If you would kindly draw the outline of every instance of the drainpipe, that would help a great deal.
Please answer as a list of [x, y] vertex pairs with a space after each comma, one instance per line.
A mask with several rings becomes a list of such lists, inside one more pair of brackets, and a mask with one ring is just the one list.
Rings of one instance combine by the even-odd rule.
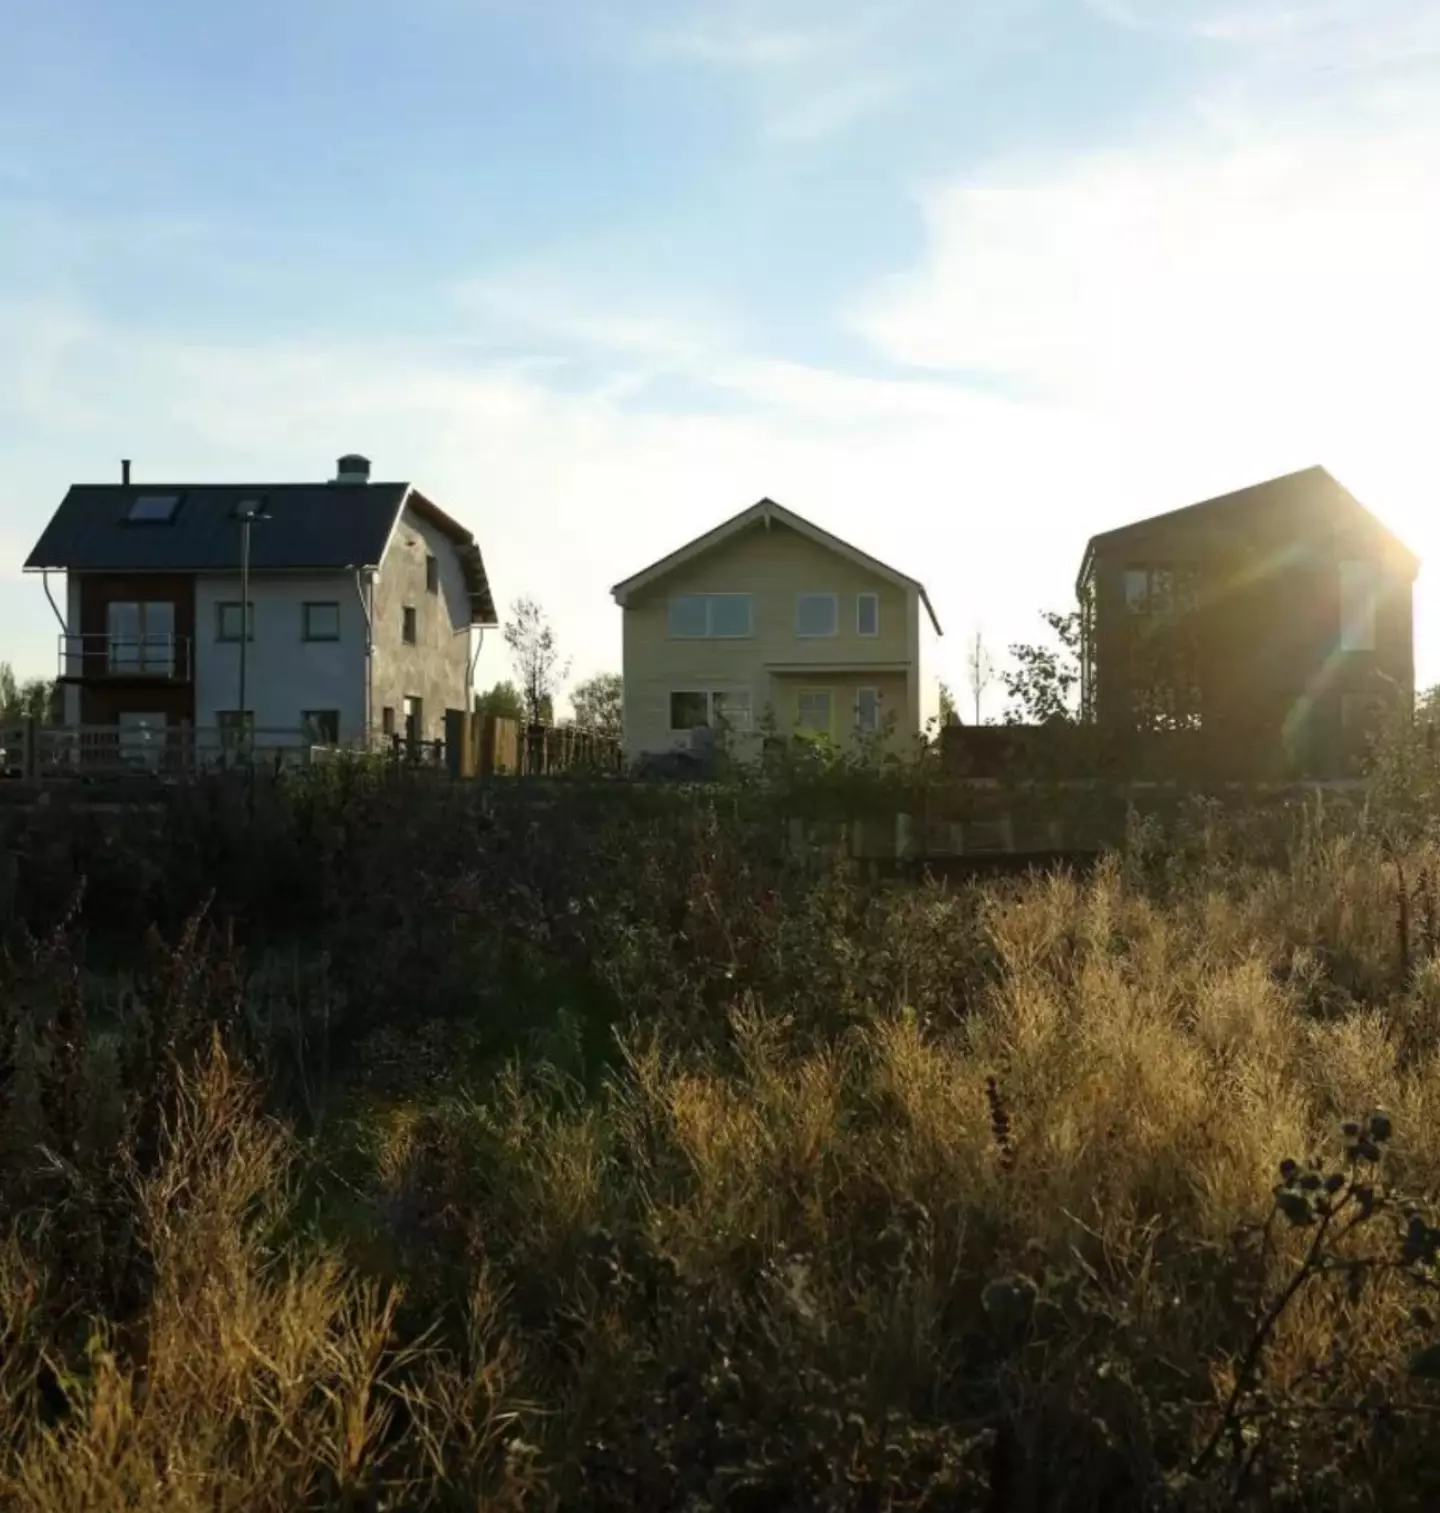
[[42, 575], [42, 584], [45, 595], [60, 626], [61, 632], [61, 676], [69, 676], [69, 663], [70, 655], [68, 626], [51, 592], [48, 582], [48, 570], [43, 570]]
[[365, 621], [365, 699], [364, 722], [366, 748], [368, 751], [373, 743], [373, 660], [374, 650], [373, 627], [373, 572], [368, 574], [359, 566], [354, 568], [356, 592]]

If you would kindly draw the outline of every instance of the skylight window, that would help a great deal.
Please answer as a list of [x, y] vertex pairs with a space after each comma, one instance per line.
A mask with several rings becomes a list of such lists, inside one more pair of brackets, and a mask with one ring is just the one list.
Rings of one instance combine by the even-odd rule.
[[128, 521], [140, 523], [167, 523], [173, 519], [180, 501], [179, 494], [139, 494], [132, 499], [126, 517]]

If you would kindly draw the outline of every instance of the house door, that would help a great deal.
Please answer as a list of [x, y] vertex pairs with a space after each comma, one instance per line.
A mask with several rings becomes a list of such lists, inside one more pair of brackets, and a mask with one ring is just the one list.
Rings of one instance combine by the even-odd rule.
[[160, 766], [165, 752], [167, 717], [162, 713], [122, 712], [118, 717], [119, 736], [118, 744], [121, 761], [155, 770]]
[[423, 737], [423, 701], [417, 697], [406, 696], [403, 701], [404, 736], [408, 747], [415, 748]]

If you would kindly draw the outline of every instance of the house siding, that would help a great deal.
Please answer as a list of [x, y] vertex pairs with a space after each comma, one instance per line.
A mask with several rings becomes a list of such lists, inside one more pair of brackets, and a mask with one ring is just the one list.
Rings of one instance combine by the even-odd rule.
[[[686, 690], [749, 691], [757, 728], [768, 705], [782, 734], [794, 724], [794, 696], [800, 686], [832, 687], [845, 691], [848, 711], [855, 687], [884, 685], [895, 709], [897, 736], [919, 731], [918, 595], [780, 524], [756, 525], [634, 594], [623, 611], [624, 743], [629, 757], [686, 746], [690, 737], [670, 730], [670, 694]], [[671, 638], [668, 627], [668, 601], [677, 594], [745, 592], [754, 595], [753, 635], [742, 639]], [[839, 596], [838, 635], [825, 638], [800, 638], [794, 629], [798, 595], [831, 592]], [[879, 602], [879, 635], [863, 638], [856, 631], [856, 595], [875, 592]], [[860, 664], [877, 666], [873, 675], [850, 672]]]
[[[399, 728], [405, 697], [422, 699], [422, 739], [443, 738], [446, 709], [466, 709], [471, 703], [469, 684], [471, 644], [469, 599], [463, 571], [451, 540], [437, 527], [406, 508], [391, 539], [374, 586], [374, 648], [372, 729], [379, 733], [383, 708], [394, 708]], [[403, 610], [408, 604], [416, 608], [416, 644], [407, 644], [403, 638]], [[426, 588], [426, 555], [436, 556], [439, 570], [438, 593], [432, 594]]]
[[[256, 731], [301, 733], [303, 711], [335, 709], [339, 716], [339, 739], [345, 744], [364, 736], [365, 619], [352, 573], [305, 575], [252, 575], [248, 586], [254, 619], [254, 636], [246, 651], [246, 698]], [[241, 578], [237, 575], [200, 577], [196, 586], [196, 723], [202, 730], [216, 727], [219, 712], [237, 710], [239, 695], [239, 642], [219, 640], [218, 605], [241, 601]], [[314, 600], [339, 604], [340, 640], [308, 643], [304, 638], [303, 605]]]
[[84, 652], [66, 657], [66, 672], [85, 679], [65, 694], [65, 712], [81, 725], [114, 724], [121, 714], [162, 714], [171, 725], [195, 719], [194, 686], [190, 678], [125, 677], [109, 674], [105, 639], [108, 629], [108, 605], [121, 601], [166, 602], [174, 604], [174, 631], [182, 675], [187, 646], [193, 649], [195, 626], [195, 587], [192, 575], [167, 573], [91, 573], [67, 575], [67, 635], [98, 638], [80, 643]]

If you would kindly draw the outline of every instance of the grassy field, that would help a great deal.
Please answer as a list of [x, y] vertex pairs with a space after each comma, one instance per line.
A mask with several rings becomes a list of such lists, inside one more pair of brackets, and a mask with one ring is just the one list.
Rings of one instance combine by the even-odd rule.
[[1405, 769], [1411, 802], [1340, 820], [1316, 808], [1254, 826], [1202, 806], [1166, 830], [1142, 823], [1096, 871], [939, 889], [797, 870], [768, 840], [779, 827], [730, 796], [556, 790], [546, 805], [480, 809], [473, 790], [343, 771], [281, 790], [218, 786], [179, 793], [163, 815], [91, 819], [56, 805], [7, 822], [9, 944], [0, 998], [0, 1507], [37, 1510], [562, 1509], [1091, 1510], [1432, 1508], [1440, 1495], [1434, 1193], [1440, 1192], [1440, 857], [1426, 837], [1427, 790]]

